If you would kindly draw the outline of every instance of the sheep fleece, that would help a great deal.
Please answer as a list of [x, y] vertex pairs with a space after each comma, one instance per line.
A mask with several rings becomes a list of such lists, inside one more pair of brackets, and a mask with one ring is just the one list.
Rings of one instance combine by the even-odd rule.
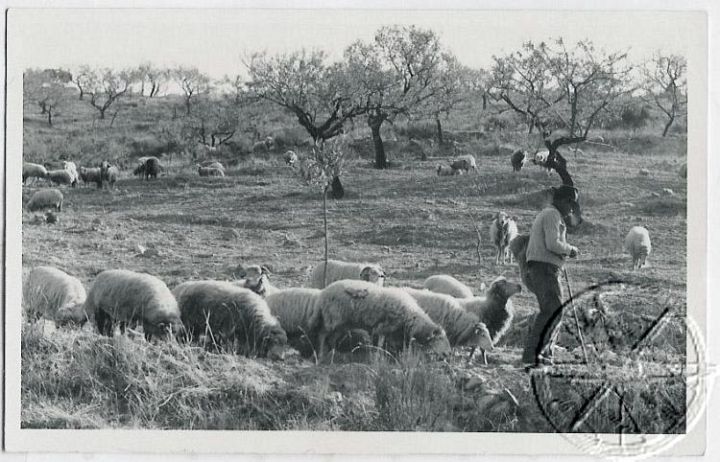
[[[80, 314], [81, 309], [87, 297], [86, 291], [80, 280], [56, 268], [47, 266], [41, 266], [33, 269], [29, 274], [23, 288], [23, 304], [28, 313], [36, 317], [42, 316], [47, 319], [54, 320], [59, 310], [71, 310]], [[78, 310], [73, 308], [80, 304]]]
[[321, 321], [318, 300], [321, 291], [318, 289], [304, 288], [292, 288], [278, 291], [267, 296], [265, 300], [269, 306], [272, 313], [279, 321], [281, 325], [288, 335], [299, 333], [310, 334], [318, 329]]
[[458, 298], [469, 298], [474, 296], [472, 290], [467, 286], [452, 276], [446, 275], [434, 275], [429, 277], [424, 281], [423, 286], [431, 291], [442, 294], [450, 295], [450, 296]]
[[[369, 266], [379, 267], [373, 264], [367, 263], [344, 262], [335, 260], [328, 260], [327, 271], [327, 284], [344, 279], [348, 279], [359, 280], [361, 272], [363, 269]], [[313, 288], [321, 289], [325, 287], [323, 277], [325, 262], [322, 262], [313, 269], [311, 277], [310, 286]]]
[[409, 288], [405, 288], [405, 291], [412, 296], [433, 321], [445, 329], [449, 341], [452, 346], [459, 345], [463, 345], [467, 342], [471, 341], [474, 331], [479, 319], [475, 314], [465, 311], [455, 299], [448, 295], [431, 292], [427, 290], [421, 290]]
[[35, 192], [31, 197], [27, 205], [27, 209], [30, 211], [51, 207], [55, 208], [59, 211], [62, 209], [63, 195], [58, 189], [44, 189]]

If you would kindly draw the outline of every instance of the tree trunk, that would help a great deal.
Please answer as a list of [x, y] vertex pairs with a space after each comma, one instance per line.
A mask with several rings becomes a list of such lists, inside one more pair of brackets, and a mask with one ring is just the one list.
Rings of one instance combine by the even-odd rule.
[[482, 98], [482, 107], [483, 111], [487, 109], [487, 107], [488, 97], [486, 93], [483, 93]]
[[665, 126], [662, 135], [662, 137], [665, 137], [667, 134], [670, 128], [674, 122], [675, 117], [671, 117]]
[[190, 115], [191, 111], [191, 102], [189, 97], [187, 97], [185, 102], [186, 108], [186, 115]]
[[334, 177], [331, 184], [331, 194], [334, 199], [342, 199], [344, 196], [344, 188], [338, 175]]
[[438, 142], [441, 147], [444, 143], [443, 138], [443, 134], [441, 121], [439, 115], [435, 114], [435, 120], [437, 132]]
[[105, 118], [105, 109], [101, 109], [103, 108], [99, 109], [99, 118], [102, 120], [106, 119]]
[[323, 287], [327, 286], [327, 277], [328, 255], [328, 247], [329, 249], [328, 240], [328, 236], [327, 213], [327, 186], [323, 191], [323, 210], [324, 232], [324, 261], [325, 263], [323, 271]]
[[375, 151], [375, 168], [379, 169], [383, 169], [387, 168], [387, 157], [384, 148], [383, 142], [380, 133], [380, 129], [385, 117], [381, 115], [377, 116], [368, 116], [368, 124], [371, 130]]
[[567, 163], [564, 157], [557, 151], [556, 147], [550, 146], [549, 151], [548, 158], [546, 164], [547, 165], [555, 170], [561, 178], [563, 185], [574, 186], [574, 183], [567, 169]]
[[145, 82], [143, 79], [141, 82], [140, 95], [140, 96], [144, 96], [145, 86]]
[[49, 126], [52, 126], [52, 111], [51, 109], [47, 111], [47, 118]]

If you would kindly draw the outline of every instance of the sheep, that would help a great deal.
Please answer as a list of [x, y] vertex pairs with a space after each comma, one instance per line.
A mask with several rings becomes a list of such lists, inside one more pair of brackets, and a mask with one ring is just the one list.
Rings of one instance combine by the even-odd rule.
[[284, 160], [287, 165], [292, 167], [298, 160], [298, 156], [294, 151], [290, 150], [288, 150], [284, 155]]
[[148, 157], [144, 158], [140, 158], [145, 160], [137, 166], [132, 174], [143, 177], [147, 182], [150, 177], [157, 179], [158, 175], [163, 168], [158, 158], [153, 156]]
[[436, 293], [430, 291], [410, 288], [403, 289], [412, 296], [421, 308], [431, 319], [445, 330], [450, 346], [471, 346], [472, 350], [468, 359], [472, 358], [476, 348], [480, 348], [483, 354], [483, 361], [487, 364], [485, 351], [494, 349], [490, 334], [485, 324], [480, 321], [477, 315], [464, 310], [456, 299], [448, 295]]
[[44, 189], [34, 192], [26, 206], [28, 211], [33, 211], [45, 209], [50, 207], [54, 208], [58, 211], [62, 211], [63, 195], [58, 189], [51, 188], [53, 189]]
[[40, 266], [33, 269], [29, 274], [23, 286], [23, 306], [32, 319], [38, 320], [41, 316], [49, 320], [54, 320], [57, 326], [68, 324], [76, 324], [83, 326], [88, 319], [88, 315], [84, 309], [84, 304], [87, 297], [86, 291], [80, 280], [56, 268], [48, 266]]
[[496, 265], [500, 264], [500, 259], [505, 265], [509, 256], [511, 264], [513, 261], [512, 254], [510, 254], [508, 246], [511, 241], [517, 236], [518, 232], [517, 224], [515, 219], [508, 217], [506, 213], [501, 211], [497, 213], [495, 218], [490, 225], [490, 240], [495, 245], [497, 250], [496, 255]]
[[43, 166], [35, 163], [23, 162], [22, 180], [22, 184], [24, 184], [28, 178], [40, 178], [45, 179], [48, 173], [46, 168]]
[[277, 291], [268, 295], [265, 299], [272, 313], [278, 320], [289, 338], [305, 338], [314, 350], [317, 346], [317, 333], [321, 322], [320, 311], [317, 303], [321, 289], [303, 288], [292, 288]]
[[680, 178], [686, 179], [687, 177], [687, 163], [683, 163], [680, 168], [679, 170], [679, 174]]
[[650, 172], [649, 170], [645, 168], [641, 168], [640, 170], [639, 168], [638, 175], [640, 176], [644, 176], [646, 177], [650, 176]]
[[234, 285], [251, 290], [257, 294], [264, 297], [278, 291], [279, 289], [270, 283], [269, 279], [270, 271], [266, 266], [255, 265], [251, 265], [239, 271], [241, 279], [232, 282]]
[[72, 180], [71, 184], [73, 188], [74, 187], [76, 186], [79, 180], [79, 177], [77, 167], [75, 163], [70, 161], [64, 161], [63, 164], [63, 169], [67, 171], [71, 174]]
[[253, 144], [252, 149], [252, 153], [261, 152], [269, 152], [272, 148], [274, 144], [274, 140], [272, 136], [267, 136], [264, 140], [258, 141]]
[[383, 269], [378, 264], [346, 262], [335, 260], [328, 260], [327, 271], [324, 271], [325, 265], [324, 261], [315, 266], [312, 272], [310, 280], [310, 287], [320, 289], [324, 288], [332, 282], [344, 279], [353, 279], [367, 281], [375, 284], [379, 286], [383, 286], [385, 281], [386, 275]]
[[79, 175], [84, 183], [96, 183], [99, 189], [102, 185], [102, 176], [100, 167], [87, 168], [85, 167], [79, 167]]
[[198, 165], [198, 172], [199, 176], [215, 176], [224, 177], [225, 175], [223, 169], [215, 167], [204, 167], [200, 165]]
[[468, 154], [456, 157], [451, 164], [451, 168], [455, 170], [463, 170], [467, 172], [471, 169], [476, 170], [476, 161], [473, 155]]
[[624, 242], [624, 250], [632, 256], [632, 270], [640, 269], [646, 265], [646, 258], [650, 255], [652, 248], [649, 232], [645, 227], [639, 226], [633, 226], [626, 236]]
[[223, 164], [221, 162], [213, 160], [206, 160], [198, 164], [202, 167], [215, 168], [222, 170], [224, 172], [225, 168]]
[[527, 159], [527, 152], [521, 150], [517, 150], [512, 154], [510, 159], [513, 171], [519, 172], [525, 164]]
[[429, 276], [423, 283], [423, 287], [433, 292], [452, 296], [458, 298], [470, 298], [474, 296], [473, 291], [467, 286], [455, 278], [451, 276], [443, 274]]
[[456, 169], [451, 166], [447, 166], [439, 164], [436, 169], [438, 177], [439, 176], [453, 176], [462, 174], [463, 170], [459, 169]]
[[479, 320], [487, 326], [494, 346], [499, 340], [507, 331], [512, 321], [514, 314], [514, 309], [510, 297], [522, 291], [520, 284], [508, 282], [506, 278], [501, 276], [495, 279], [490, 285], [484, 296], [469, 298], [471, 299], [456, 299], [463, 309], [478, 316]]
[[169, 331], [176, 335], [182, 332], [182, 326], [179, 308], [174, 296], [162, 280], [149, 274], [120, 269], [103, 271], [96, 278], [89, 292], [84, 309], [89, 313], [94, 313], [95, 323], [100, 333], [112, 337], [115, 322], [120, 323], [120, 330], [124, 333], [127, 324], [142, 323], [146, 340], [150, 340], [155, 335], [161, 335]]
[[119, 170], [116, 166], [112, 166], [108, 163], [104, 162], [101, 168], [101, 182], [100, 186], [101, 188], [104, 184], [108, 186], [108, 188], [113, 188], [119, 176]]
[[144, 156], [137, 159], [136, 160], [136, 167], [133, 171], [133, 175], [137, 176], [142, 177], [144, 176], [145, 166], [145, 162], [151, 157], [147, 156]]
[[287, 336], [277, 318], [273, 316], [268, 305], [264, 299], [250, 290], [236, 286], [229, 282], [208, 280], [184, 282], [173, 289], [173, 294], [177, 299], [183, 323], [190, 339], [205, 335], [210, 337], [216, 345], [226, 343], [232, 345], [237, 342], [236, 352], [248, 355], [255, 354], [273, 359], [282, 358], [287, 342]]
[[353, 329], [364, 329], [377, 339], [377, 346], [383, 348], [386, 337], [392, 340], [401, 339], [404, 346], [408, 346], [412, 340], [441, 356], [448, 356], [451, 352], [449, 341], [444, 330], [430, 319], [413, 298], [404, 290], [397, 288], [383, 288], [367, 281], [353, 280], [343, 280], [334, 282], [321, 291], [317, 302], [319, 306], [322, 322], [318, 335], [318, 353], [322, 360], [327, 342], [334, 347], [339, 336]]
[[533, 160], [534, 164], [539, 166], [547, 171], [548, 175], [550, 175], [554, 169], [547, 165], [547, 161], [549, 154], [549, 150], [542, 150], [535, 153]]
[[51, 170], [47, 172], [46, 178], [50, 180], [53, 183], [58, 185], [63, 184], [71, 185], [77, 181], [69, 171], [62, 169], [60, 170]]

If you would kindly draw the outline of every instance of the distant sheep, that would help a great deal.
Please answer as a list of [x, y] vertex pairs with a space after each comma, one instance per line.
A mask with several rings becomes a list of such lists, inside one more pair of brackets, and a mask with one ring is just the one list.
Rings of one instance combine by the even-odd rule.
[[88, 318], [84, 306], [87, 296], [86, 291], [80, 280], [56, 268], [48, 266], [41, 266], [33, 269], [29, 274], [23, 286], [23, 306], [31, 319], [38, 319], [42, 317], [46, 319], [55, 321], [56, 325], [73, 324], [84, 325]]
[[485, 295], [468, 299], [456, 299], [465, 310], [478, 316], [479, 320], [486, 325], [491, 336], [493, 344], [496, 345], [499, 340], [506, 332], [510, 326], [514, 315], [514, 309], [510, 297], [522, 291], [522, 287], [518, 284], [509, 282], [505, 277], [499, 277], [492, 282]]
[[518, 231], [517, 224], [514, 218], [508, 217], [506, 213], [501, 211], [497, 213], [495, 218], [490, 225], [490, 239], [496, 248], [496, 265], [501, 263], [506, 264], [508, 256], [511, 264], [513, 259], [508, 247], [510, 242], [518, 235]]
[[451, 166], [443, 165], [438, 165], [436, 170], [438, 176], [453, 176], [462, 174], [463, 170], [459, 169], [456, 169]]
[[639, 226], [635, 226], [630, 229], [624, 240], [624, 250], [632, 256], [632, 270], [640, 269], [646, 265], [646, 260], [652, 250], [649, 232], [645, 227]]
[[119, 169], [115, 166], [110, 166], [109, 163], [106, 167], [101, 167], [101, 177], [102, 181], [101, 186], [106, 184], [108, 188], [114, 188], [115, 183], [116, 183], [119, 176]]
[[471, 169], [476, 170], [477, 166], [476, 165], [476, 161], [473, 155], [468, 154], [456, 157], [450, 165], [452, 169], [457, 170], [463, 170], [467, 172]]
[[41, 210], [49, 208], [54, 208], [58, 211], [62, 211], [63, 195], [58, 189], [43, 189], [35, 192], [31, 197], [26, 207], [28, 211], [32, 211]]
[[287, 343], [287, 336], [277, 318], [272, 315], [269, 307], [265, 300], [254, 292], [223, 281], [190, 281], [179, 285], [173, 290], [182, 314], [182, 320], [191, 339], [198, 338], [203, 335], [212, 339], [215, 344], [235, 345], [237, 353], [264, 356], [281, 359]]
[[252, 153], [261, 152], [269, 152], [274, 145], [274, 140], [272, 136], [268, 136], [263, 140], [259, 141], [253, 144], [252, 149]]
[[74, 188], [76, 186], [80, 178], [78, 172], [77, 167], [75, 163], [71, 161], [65, 161], [63, 167], [63, 168], [71, 174], [72, 180], [71, 184]]
[[525, 164], [527, 159], [527, 153], [522, 150], [517, 150], [512, 154], [510, 159], [513, 171], [517, 172], [520, 171]]
[[60, 170], [51, 170], [47, 172], [46, 178], [50, 180], [53, 183], [59, 185], [61, 184], [70, 185], [77, 181], [69, 171], [62, 169]]
[[550, 174], [553, 170], [553, 168], [548, 166], [547, 162], [549, 155], [549, 150], [543, 150], [536, 152], [533, 159], [533, 163], [547, 170], [547, 173]]
[[142, 177], [144, 176], [145, 166], [145, 162], [151, 157], [147, 156], [144, 156], [137, 159], [136, 158], [135, 168], [133, 171], [133, 175], [136, 176]]
[[235, 283], [235, 285], [249, 289], [259, 295], [264, 297], [280, 290], [273, 285], [269, 281], [270, 272], [267, 267], [258, 265], [250, 265], [242, 270], [240, 275], [243, 279]]
[[204, 167], [198, 164], [198, 173], [200, 177], [209, 176], [213, 176], [224, 177], [225, 175], [223, 169], [215, 167]]
[[158, 158], [153, 156], [148, 157], [144, 158], [140, 158], [145, 160], [137, 166], [132, 174], [143, 177], [146, 181], [151, 178], [157, 179], [158, 175], [162, 169], [162, 166]]
[[333, 348], [338, 337], [353, 329], [364, 329], [377, 339], [377, 346], [381, 348], [385, 345], [385, 339], [401, 340], [404, 346], [408, 346], [412, 340], [442, 356], [448, 356], [451, 351], [447, 337], [442, 327], [433, 322], [408, 293], [398, 288], [383, 288], [366, 281], [352, 280], [341, 280], [331, 284], [321, 292], [318, 302], [320, 308], [322, 323], [318, 336], [318, 353], [323, 358], [327, 339]]
[[24, 162], [23, 164], [22, 181], [23, 185], [28, 178], [40, 178], [45, 179], [48, 173], [47, 169], [43, 166], [35, 163]]
[[298, 160], [298, 156], [294, 151], [290, 150], [284, 154], [284, 160], [287, 165], [292, 167]]
[[328, 260], [326, 280], [323, 280], [325, 271], [325, 263], [324, 261], [315, 266], [312, 272], [310, 280], [310, 287], [321, 289], [335, 281], [346, 279], [361, 280], [375, 284], [383, 287], [386, 276], [384, 271], [378, 264], [346, 262], [335, 260]]
[[265, 299], [272, 313], [278, 320], [289, 338], [304, 338], [309, 342], [313, 349], [317, 349], [317, 335], [321, 321], [318, 301], [321, 290], [308, 288], [292, 288], [277, 291], [268, 295]]
[[650, 176], [650, 172], [649, 170], [645, 168], [641, 168], [638, 173], [639, 176], [643, 176], [647, 177]]
[[486, 364], [485, 351], [494, 349], [491, 336], [485, 324], [479, 321], [478, 316], [463, 309], [456, 299], [448, 295], [436, 293], [426, 290], [408, 288], [403, 289], [412, 296], [431, 319], [445, 330], [450, 346], [467, 346], [472, 347], [471, 358], [476, 348], [480, 348], [483, 353], [483, 357]]
[[433, 275], [425, 279], [423, 286], [427, 289], [436, 293], [444, 294], [459, 298], [470, 298], [474, 296], [473, 291], [468, 286], [451, 276], [443, 274], [436, 275]]
[[100, 167], [87, 168], [85, 167], [79, 167], [79, 175], [82, 180], [84, 184], [91, 183], [95, 183], [100, 189], [102, 186], [102, 176]]
[[679, 176], [684, 179], [688, 178], [687, 177], [687, 163], [683, 163], [680, 168], [679, 171]]
[[162, 335], [168, 332], [178, 334], [183, 330], [178, 305], [173, 295], [163, 281], [149, 274], [123, 270], [105, 270], [97, 276], [88, 295], [85, 305], [86, 312], [94, 314], [96, 326], [101, 334], [112, 336], [115, 323], [119, 323], [122, 333], [127, 326], [142, 323], [146, 339], [150, 340], [155, 335]]
[[222, 170], [224, 173], [225, 167], [221, 162], [213, 160], [207, 160], [202, 162], [201, 161], [200, 166], [203, 167], [214, 168]]

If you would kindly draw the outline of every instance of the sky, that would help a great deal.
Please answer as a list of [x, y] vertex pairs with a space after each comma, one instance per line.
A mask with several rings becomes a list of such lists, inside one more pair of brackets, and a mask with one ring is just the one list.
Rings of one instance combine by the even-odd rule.
[[134, 67], [147, 60], [159, 66], [195, 66], [215, 79], [244, 72], [242, 57], [256, 51], [265, 50], [272, 54], [305, 48], [326, 50], [334, 60], [341, 58], [343, 50], [355, 40], [371, 40], [376, 30], [383, 25], [412, 24], [436, 31], [445, 46], [456, 54], [462, 63], [471, 67], [491, 67], [493, 55], [501, 55], [517, 49], [527, 40], [539, 41], [562, 36], [567, 43], [588, 38], [598, 47], [610, 50], [629, 50], [630, 60], [641, 62], [657, 51], [685, 54], [686, 40], [673, 13], [613, 12], [484, 11], [474, 10], [433, 11], [425, 10], [220, 10], [159, 9], [139, 10], [106, 9], [102, 10], [45, 10], [10, 10], [8, 27], [9, 41], [19, 40], [21, 67], [61, 67], [75, 71], [81, 64], [115, 68]]

